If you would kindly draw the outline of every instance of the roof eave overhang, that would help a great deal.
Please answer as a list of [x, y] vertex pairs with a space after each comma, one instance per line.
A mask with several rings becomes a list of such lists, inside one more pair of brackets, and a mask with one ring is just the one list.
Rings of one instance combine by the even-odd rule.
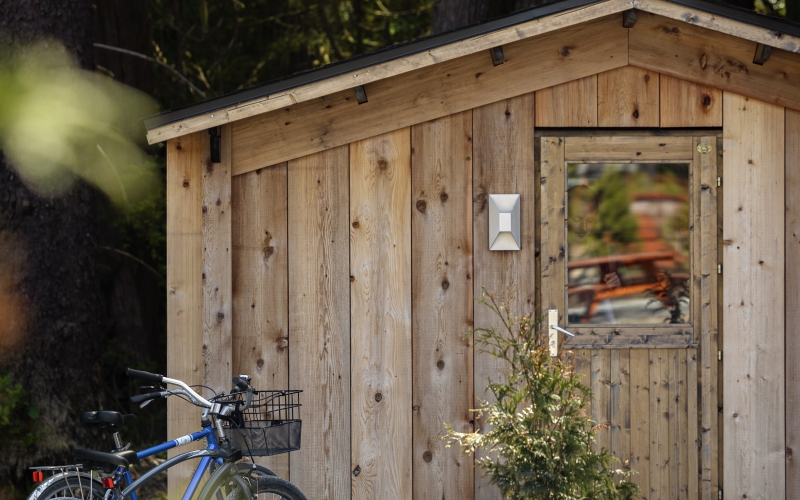
[[[446, 61], [585, 22], [590, 20], [635, 8], [792, 52], [800, 53], [800, 29], [790, 23], [729, 7], [696, 0], [564, 0], [495, 20], [358, 57], [260, 86], [213, 99], [184, 108], [145, 118], [148, 143], [153, 144], [274, 110]], [[787, 33], [788, 28], [795, 28], [799, 33]]]

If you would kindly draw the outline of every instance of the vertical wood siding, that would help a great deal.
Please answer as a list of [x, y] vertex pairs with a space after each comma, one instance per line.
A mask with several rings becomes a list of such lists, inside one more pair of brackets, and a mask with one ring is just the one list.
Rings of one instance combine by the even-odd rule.
[[422, 491], [431, 498], [473, 498], [473, 459], [460, 453], [457, 447], [446, 448], [441, 438], [446, 422], [460, 432], [472, 432], [473, 384], [473, 359], [471, 341], [462, 337], [471, 329], [473, 323], [472, 208], [472, 112], [468, 111], [412, 127], [412, 276], [413, 350], [413, 484], [417, 499]]
[[303, 427], [301, 450], [290, 454], [292, 479], [309, 498], [338, 500], [350, 498], [350, 376], [349, 157], [349, 148], [344, 146], [290, 161], [288, 165], [289, 207], [289, 338], [292, 346], [289, 350], [290, 386], [304, 391], [301, 396]]
[[[202, 307], [203, 295], [202, 272], [202, 199], [203, 195], [202, 174], [204, 163], [204, 133], [199, 132], [167, 142], [167, 159], [169, 167], [167, 171], [167, 343], [167, 374], [191, 384], [203, 383], [202, 344], [203, 340]], [[173, 438], [196, 431], [199, 425], [200, 409], [177, 398], [171, 398], [168, 402], [168, 435]], [[191, 463], [184, 463], [170, 470], [168, 493], [170, 498], [177, 498], [182, 495], [193, 471]], [[170, 450], [170, 457], [185, 450]]]
[[800, 291], [800, 275], [797, 271], [800, 267], [800, 111], [786, 109], [786, 142], [785, 167], [786, 185], [785, 189], [786, 203], [786, 221], [785, 225], [786, 251], [786, 371], [786, 499], [791, 500], [800, 500], [800, 431], [800, 356]]
[[[233, 177], [232, 187], [233, 201], [232, 205], [233, 285], [234, 306], [233, 329], [233, 369], [235, 374], [250, 374], [254, 388], [275, 390], [288, 388], [288, 353], [290, 340], [288, 336], [288, 302], [287, 191], [286, 163]], [[289, 477], [288, 455], [280, 455], [255, 460], [282, 477]]]
[[[535, 302], [536, 262], [535, 250], [536, 218], [534, 209], [536, 200], [534, 138], [534, 94], [526, 95], [473, 109], [473, 130], [474, 152], [472, 197], [473, 205], [474, 267], [474, 297], [480, 298], [484, 288], [495, 296], [498, 303], [503, 304], [519, 315], [533, 314]], [[513, 252], [489, 252], [488, 231], [489, 194], [521, 194], [521, 250]], [[475, 407], [483, 400], [491, 399], [491, 394], [487, 390], [488, 377], [500, 381], [507, 368], [504, 363], [484, 353], [476, 353], [474, 360]], [[498, 318], [484, 306], [477, 305], [475, 309], [475, 328], [503, 328]], [[475, 479], [475, 496], [481, 499], [499, 498], [499, 492], [478, 472]], [[476, 420], [476, 425], [479, 429], [482, 423]]]
[[[473, 353], [473, 340], [461, 337], [473, 327], [498, 326], [489, 310], [473, 303], [484, 287], [517, 314], [533, 314], [537, 299], [544, 310], [564, 285], [550, 281], [537, 292], [538, 262], [563, 270], [563, 227], [542, 227], [536, 210], [563, 211], [563, 186], [547, 178], [563, 176], [563, 162], [536, 170], [534, 126], [720, 126], [720, 92], [676, 79], [661, 79], [658, 74], [632, 68], [594, 76], [498, 102], [230, 178], [230, 236], [211, 223], [225, 218], [225, 182], [214, 183], [227, 163], [205, 170], [205, 134], [192, 135], [168, 142], [169, 374], [188, 381], [221, 380], [238, 373], [250, 373], [257, 389], [302, 388], [303, 447], [299, 452], [258, 461], [297, 483], [310, 498], [418, 498], [481, 499], [500, 498], [468, 457], [443, 445], [444, 422], [464, 431], [481, 425], [468, 410], [487, 397], [487, 378], [500, 378], [506, 367], [484, 354]], [[697, 349], [576, 349], [576, 370], [595, 394], [587, 410], [599, 427], [596, 446], [608, 449], [632, 471], [645, 499], [717, 497], [716, 329], [700, 330]], [[726, 174], [748, 179], [726, 199], [743, 232], [757, 226], [763, 233], [730, 235], [745, 243], [725, 264], [746, 269], [763, 287], [746, 306], [731, 305], [728, 295], [746, 289], [747, 283], [726, 283], [726, 306], [739, 310], [735, 327], [726, 357], [762, 356], [774, 346], [744, 347], [746, 332], [783, 336], [782, 325], [762, 321], [784, 316], [777, 283], [783, 272], [781, 235], [785, 229], [787, 269], [794, 258], [792, 205], [784, 230], [780, 213], [766, 221], [746, 193], [772, 186], [778, 145], [777, 108], [726, 93], [726, 148], [741, 162]], [[488, 195], [521, 193], [523, 250], [516, 252], [488, 251]], [[770, 414], [770, 428], [752, 425], [738, 438], [765, 448], [759, 459], [783, 470], [783, 455], [774, 448], [782, 419]], [[715, 269], [696, 269], [695, 297], [703, 325], [715, 322]], [[716, 164], [695, 159], [693, 204], [714, 205]], [[169, 404], [171, 437], [197, 429], [198, 415], [178, 400]], [[777, 362], [747, 395], [764, 398], [783, 390]], [[773, 144], [754, 150], [756, 130], [769, 129]], [[170, 495], [181, 494], [188, 467], [170, 480]], [[230, 360], [231, 369], [203, 369], [203, 344], [215, 351], [205, 355], [210, 366]], [[787, 115], [787, 133], [800, 134], [800, 114]], [[789, 163], [799, 154], [787, 152], [786, 185], [796, 184]], [[698, 109], [695, 101], [707, 93], [712, 97], [711, 110]], [[230, 355], [224, 349], [226, 323], [231, 325]], [[692, 239], [707, 252], [717, 252], [713, 243]], [[766, 178], [744, 175], [764, 164]], [[226, 258], [230, 260], [230, 280], [225, 283]], [[692, 100], [682, 112], [672, 104]], [[796, 320], [787, 305], [786, 325]], [[225, 306], [226, 285], [234, 302]], [[717, 224], [710, 220], [694, 220], [693, 225]], [[775, 245], [765, 247], [764, 230]], [[225, 238], [230, 238], [230, 253], [225, 257]], [[725, 419], [734, 411], [726, 400]]]
[[724, 422], [724, 485], [726, 497], [737, 498], [779, 498], [785, 495], [785, 446], [784, 293], [785, 251], [784, 240], [784, 108], [727, 92], [724, 96], [724, 136], [726, 189], [723, 204], [724, 231], [723, 240], [723, 259], [726, 269], [723, 285], [723, 330], [725, 341], [723, 414]]
[[412, 470], [411, 277], [411, 192], [410, 129], [406, 128], [350, 144], [350, 267], [354, 280], [351, 285], [351, 328], [352, 336], [351, 367], [352, 493], [354, 499], [383, 498], [412, 499]]

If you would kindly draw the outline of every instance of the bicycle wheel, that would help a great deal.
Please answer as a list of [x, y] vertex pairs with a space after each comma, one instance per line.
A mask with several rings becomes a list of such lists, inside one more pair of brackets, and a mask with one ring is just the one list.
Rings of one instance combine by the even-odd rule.
[[198, 496], [198, 500], [249, 500], [253, 499], [262, 500], [307, 500], [302, 492], [293, 484], [276, 476], [267, 474], [268, 469], [257, 467], [253, 468], [251, 464], [238, 464], [246, 466], [246, 470], [241, 472], [237, 465], [234, 472], [234, 464], [228, 464], [220, 469], [211, 477]]
[[74, 473], [68, 475], [54, 476], [56, 477], [49, 479], [33, 492], [28, 498], [28, 500], [72, 499], [83, 500], [103, 500], [106, 491], [99, 480], [93, 478], [91, 479], [85, 474], [78, 475]]

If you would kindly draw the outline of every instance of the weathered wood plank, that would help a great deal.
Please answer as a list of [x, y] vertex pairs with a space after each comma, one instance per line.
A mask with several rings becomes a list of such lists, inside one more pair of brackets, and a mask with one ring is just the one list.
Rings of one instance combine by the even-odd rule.
[[473, 325], [472, 252], [472, 112], [468, 111], [411, 127], [412, 158], [412, 242], [412, 258], [413, 432], [413, 480], [414, 498], [473, 498], [473, 461], [471, 456], [462, 456], [459, 447], [445, 448], [442, 438], [445, 422], [460, 432], [471, 432], [473, 416], [473, 361], [471, 341], [462, 339]]
[[591, 389], [594, 396], [592, 406], [592, 418], [598, 428], [595, 435], [596, 441], [595, 445], [598, 452], [603, 449], [612, 452], [611, 439], [611, 408], [610, 367], [611, 353], [607, 350], [591, 350]]
[[785, 495], [785, 455], [784, 272], [785, 268], [784, 225], [784, 109], [777, 106], [727, 92], [723, 96], [725, 166], [726, 190], [723, 207], [724, 229], [724, 263], [728, 271], [723, 282], [723, 329], [725, 336], [725, 362], [723, 367], [725, 390], [723, 395], [725, 468], [723, 482], [726, 494], [736, 498], [750, 497], [779, 498]]
[[[700, 392], [700, 480], [701, 498], [711, 500], [718, 490], [718, 456], [719, 452], [718, 399], [719, 392], [717, 371], [718, 331], [718, 304], [713, 295], [717, 288], [717, 274], [716, 270], [718, 233], [717, 194], [720, 188], [716, 186], [717, 163], [720, 154], [716, 138], [712, 136], [695, 137], [693, 145], [694, 157], [692, 168], [692, 202], [701, 208], [693, 213], [692, 243], [694, 247], [692, 263], [693, 273], [693, 300], [692, 309], [695, 320], [700, 364], [698, 373]], [[698, 151], [699, 144], [709, 144], [718, 150], [704, 155]]]
[[[202, 204], [203, 191], [202, 180], [203, 165], [206, 153], [203, 148], [203, 132], [168, 141], [167, 146], [167, 324], [167, 375], [190, 384], [202, 384], [203, 301], [202, 274], [203, 263]], [[201, 410], [177, 398], [170, 398], [167, 407], [167, 430], [170, 437], [181, 436], [197, 430]], [[169, 469], [168, 492], [171, 498], [177, 498], [182, 495], [193, 472], [192, 464], [185, 463]], [[188, 449], [183, 449], [168, 452], [171, 457]]]
[[638, 162], [651, 161], [668, 161], [677, 160], [690, 161], [693, 157], [692, 138], [685, 136], [635, 136], [631, 137], [602, 134], [588, 137], [567, 137], [565, 145], [565, 160], [572, 162], [583, 162], [634, 161]]
[[661, 0], [634, 0], [631, 6], [640, 10], [663, 16], [678, 21], [682, 21], [732, 35], [763, 44], [789, 51], [800, 52], [800, 38], [773, 30], [718, 15], [698, 9], [672, 3]]
[[643, 500], [652, 499], [650, 488], [650, 427], [649, 423], [650, 393], [650, 370], [649, 353], [645, 350], [630, 350], [631, 393], [630, 398], [631, 440], [631, 470], [634, 471], [631, 480], [639, 485]]
[[629, 66], [608, 71], [597, 74], [597, 122], [600, 127], [659, 127], [659, 76], [657, 72], [645, 70]]
[[629, 469], [631, 464], [631, 410], [630, 361], [630, 349], [616, 349], [609, 351], [610, 357], [610, 393], [611, 451], [621, 462], [620, 468]]
[[[800, 413], [800, 337], [794, 333], [800, 331], [800, 276], [795, 272], [786, 273], [786, 431], [786, 447], [787, 451], [786, 462], [786, 498], [793, 500], [800, 499], [800, 425], [800, 421], [797, 417]], [[785, 138], [786, 136], [785, 174], [786, 220], [785, 225], [786, 269], [800, 269], [800, 111], [786, 110]], [[793, 457], [795, 452], [799, 454], [797, 458]]]
[[[565, 292], [566, 280], [566, 255], [565, 251], [566, 233], [566, 176], [564, 156], [564, 139], [560, 137], [543, 137], [540, 141], [540, 197], [539, 201], [540, 211], [539, 245], [540, 249], [540, 300], [543, 315], [550, 309], [557, 309], [559, 313], [559, 324], [566, 327], [566, 296]], [[590, 385], [588, 377], [585, 384]]]
[[687, 494], [688, 498], [699, 498], [700, 493], [699, 488], [700, 473], [699, 466], [699, 443], [698, 430], [700, 423], [700, 416], [698, 412], [698, 389], [699, 385], [697, 365], [697, 349], [689, 349], [687, 352], [687, 396], [686, 400], [687, 408], [687, 463], [688, 477]]
[[352, 497], [356, 499], [377, 498], [410, 499], [412, 495], [412, 436], [411, 265], [411, 189], [410, 130], [406, 128], [350, 144], [350, 269], [354, 280], [351, 285], [351, 361]]
[[[272, 390], [285, 389], [289, 387], [288, 268], [287, 186], [287, 167], [285, 163], [232, 178], [232, 240], [233, 334], [232, 351], [234, 372], [252, 375], [251, 385], [260, 390]], [[289, 463], [288, 454], [259, 458], [257, 462], [268, 467], [281, 477], [289, 477]]]
[[289, 378], [292, 388], [302, 389], [302, 410], [303, 426], [313, 431], [303, 433], [302, 449], [290, 454], [291, 480], [310, 498], [349, 499], [351, 494], [350, 447], [350, 398], [349, 209], [349, 147], [344, 146], [291, 161], [288, 165], [288, 213], [289, 221], [288, 246], [291, 250], [288, 256], [289, 284], [289, 337], [295, 348], [289, 351]]
[[597, 127], [597, 74], [536, 91], [535, 100], [535, 127]]
[[232, 373], [232, 318], [231, 251], [231, 155], [230, 126], [226, 125], [221, 128], [221, 163], [215, 164], [211, 162], [209, 157], [203, 169], [202, 178], [203, 199], [202, 203], [203, 237], [203, 355], [204, 364], [203, 384], [215, 392], [203, 388], [203, 395], [207, 398], [219, 393], [230, 390]]
[[722, 91], [712, 87], [691, 82], [668, 75], [660, 75], [660, 127], [722, 127]]
[[234, 175], [275, 163], [462, 111], [622, 66], [627, 63], [627, 33], [616, 16], [612, 16], [505, 46], [506, 63], [495, 67], [484, 53], [474, 54], [429, 68], [413, 71], [396, 78], [374, 82], [366, 87], [370, 102], [359, 106], [355, 101], [352, 89], [236, 122], [233, 129]]
[[[482, 287], [494, 294], [498, 302], [510, 307], [517, 315], [534, 314], [535, 286], [536, 220], [534, 211], [537, 188], [534, 183], [534, 96], [532, 93], [473, 109], [473, 227], [474, 297], [481, 297]], [[493, 252], [488, 249], [488, 194], [502, 194], [517, 193], [521, 195], [521, 251]], [[507, 372], [507, 365], [487, 355], [476, 352], [474, 356], [474, 389], [476, 404], [491, 397], [487, 390], [488, 376], [500, 381], [500, 374]], [[474, 311], [475, 327], [502, 328], [502, 324], [495, 315], [484, 306], [478, 305]], [[476, 471], [475, 496], [479, 499], [499, 498], [499, 491]], [[479, 428], [482, 422], [475, 421]]]
[[334, 93], [417, 70], [475, 53], [485, 53], [488, 49], [509, 44], [532, 37], [572, 26], [601, 17], [621, 12], [631, 8], [630, 0], [607, 0], [519, 24], [475, 37], [434, 48], [396, 60], [388, 61], [361, 69], [356, 73], [347, 73], [242, 103], [150, 130], [146, 136], [151, 144], [215, 126], [283, 108], [290, 105], [324, 97]]
[[669, 437], [669, 407], [668, 403], [669, 391], [669, 357], [673, 350], [669, 349], [654, 349], [649, 351], [650, 357], [650, 392], [649, 413], [650, 437], [650, 486], [652, 499], [661, 499], [669, 497], [669, 458], [670, 454]]
[[800, 86], [796, 85], [800, 78], [800, 54], [777, 50], [772, 53], [769, 63], [762, 66], [752, 64], [756, 44], [750, 41], [689, 24], [640, 11], [636, 24], [630, 31], [630, 51], [629, 64], [727, 91], [732, 91], [771, 103], [800, 110]]

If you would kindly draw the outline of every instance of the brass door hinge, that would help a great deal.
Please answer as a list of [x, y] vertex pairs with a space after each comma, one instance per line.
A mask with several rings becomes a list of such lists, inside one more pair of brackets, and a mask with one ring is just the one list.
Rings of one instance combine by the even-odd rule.
[[717, 270], [718, 274], [721, 274], [722, 272], [722, 264], [718, 264], [717, 266]]
[[721, 177], [718, 176], [717, 179], [717, 186], [720, 187], [721, 185]]
[[722, 359], [722, 351], [720, 350], [718, 350], [718, 361], [721, 361]]

